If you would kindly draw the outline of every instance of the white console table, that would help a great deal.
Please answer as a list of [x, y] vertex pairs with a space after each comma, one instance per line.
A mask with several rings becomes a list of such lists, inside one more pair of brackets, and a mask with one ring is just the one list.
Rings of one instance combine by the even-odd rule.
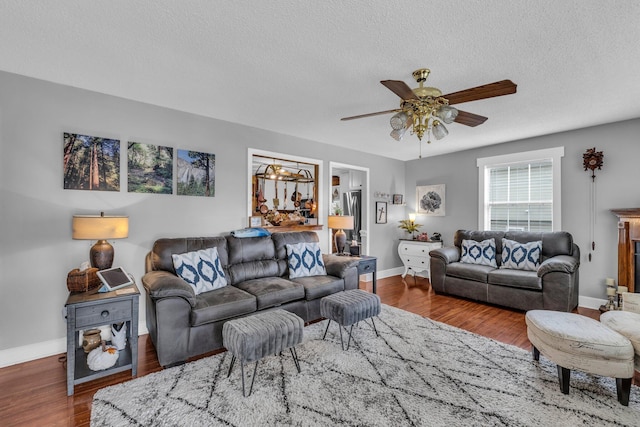
[[423, 271], [427, 271], [427, 276], [430, 280], [430, 260], [429, 251], [442, 247], [442, 241], [399, 240], [398, 253], [404, 265], [405, 270], [402, 275], [403, 279], [407, 274], [409, 270], [412, 270], [414, 275]]

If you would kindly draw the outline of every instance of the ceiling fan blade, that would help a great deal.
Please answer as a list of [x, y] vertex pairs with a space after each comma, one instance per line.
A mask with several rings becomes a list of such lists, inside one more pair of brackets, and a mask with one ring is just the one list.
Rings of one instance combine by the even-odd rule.
[[406, 83], [402, 81], [392, 80], [385, 80], [381, 81], [381, 85], [382, 84], [404, 100], [416, 99], [417, 101], [418, 98], [410, 87]]
[[458, 114], [454, 121], [458, 123], [472, 127], [477, 126], [485, 122], [488, 118], [483, 116], [459, 110], [458, 109]]
[[442, 96], [448, 100], [450, 105], [473, 101], [516, 93], [517, 85], [509, 80], [503, 80], [498, 82], [479, 86], [456, 92], [444, 95]]
[[357, 119], [374, 116], [403, 111], [399, 109], [392, 109], [394, 110], [389, 110], [371, 113], [364, 114], [360, 115], [341, 118], [341, 121], [346, 121], [350, 120]]

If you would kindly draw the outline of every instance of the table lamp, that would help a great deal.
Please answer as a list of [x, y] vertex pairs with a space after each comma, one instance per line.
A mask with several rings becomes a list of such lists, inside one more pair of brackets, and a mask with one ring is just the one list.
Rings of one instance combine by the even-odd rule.
[[72, 238], [86, 240], [98, 240], [90, 249], [90, 260], [91, 266], [103, 270], [112, 267], [114, 256], [114, 247], [105, 239], [119, 239], [128, 237], [128, 216], [105, 216], [102, 211], [99, 216], [95, 215], [74, 215], [72, 225]]
[[332, 229], [337, 230], [334, 237], [335, 244], [338, 254], [343, 254], [346, 242], [346, 234], [343, 229], [348, 229], [350, 230], [354, 228], [354, 216], [347, 216], [337, 215], [333, 216], [329, 215], [328, 218], [328, 227]]

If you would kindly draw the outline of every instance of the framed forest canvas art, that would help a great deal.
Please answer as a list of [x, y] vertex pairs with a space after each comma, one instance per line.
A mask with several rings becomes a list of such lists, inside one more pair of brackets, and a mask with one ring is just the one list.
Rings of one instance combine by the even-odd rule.
[[111, 139], [93, 136], [70, 133], [64, 133], [64, 150], [63, 161], [64, 189], [103, 191], [120, 191], [120, 141], [116, 139]]
[[159, 145], [147, 144], [129, 141], [128, 146], [127, 158], [128, 164], [128, 192], [165, 194], [172, 194], [173, 190], [173, 148]]
[[215, 155], [207, 153], [178, 149], [177, 168], [177, 195], [186, 195], [210, 197], [215, 197]]

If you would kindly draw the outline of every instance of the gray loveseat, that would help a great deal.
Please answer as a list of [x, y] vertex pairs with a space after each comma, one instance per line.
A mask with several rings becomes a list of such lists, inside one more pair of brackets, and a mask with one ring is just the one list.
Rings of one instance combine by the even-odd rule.
[[[347, 257], [323, 256], [327, 275], [295, 278], [289, 279], [286, 245], [302, 242], [318, 242], [316, 232], [277, 232], [265, 237], [236, 238], [232, 236], [160, 239], [156, 241], [146, 259], [146, 273], [142, 279], [146, 294], [146, 312], [147, 326], [156, 350], [160, 365], [165, 367], [181, 363], [192, 357], [223, 347], [222, 328], [225, 321], [264, 310], [279, 308], [295, 313], [307, 322], [321, 318], [320, 311], [320, 298], [343, 290], [358, 289], [357, 261]], [[200, 250], [216, 246], [228, 284], [224, 287], [196, 295], [193, 287], [176, 275], [171, 255]]]
[[[449, 294], [522, 310], [544, 309], [569, 312], [578, 306], [580, 250], [568, 232], [553, 232], [539, 233], [510, 231], [506, 232], [457, 230], [454, 237], [454, 246], [435, 249], [430, 252], [431, 284], [436, 293]], [[522, 243], [542, 240], [542, 252], [539, 266], [536, 272], [501, 268], [502, 237]], [[474, 240], [479, 242], [495, 237], [497, 268], [485, 265], [479, 265], [460, 262], [462, 240]]]

